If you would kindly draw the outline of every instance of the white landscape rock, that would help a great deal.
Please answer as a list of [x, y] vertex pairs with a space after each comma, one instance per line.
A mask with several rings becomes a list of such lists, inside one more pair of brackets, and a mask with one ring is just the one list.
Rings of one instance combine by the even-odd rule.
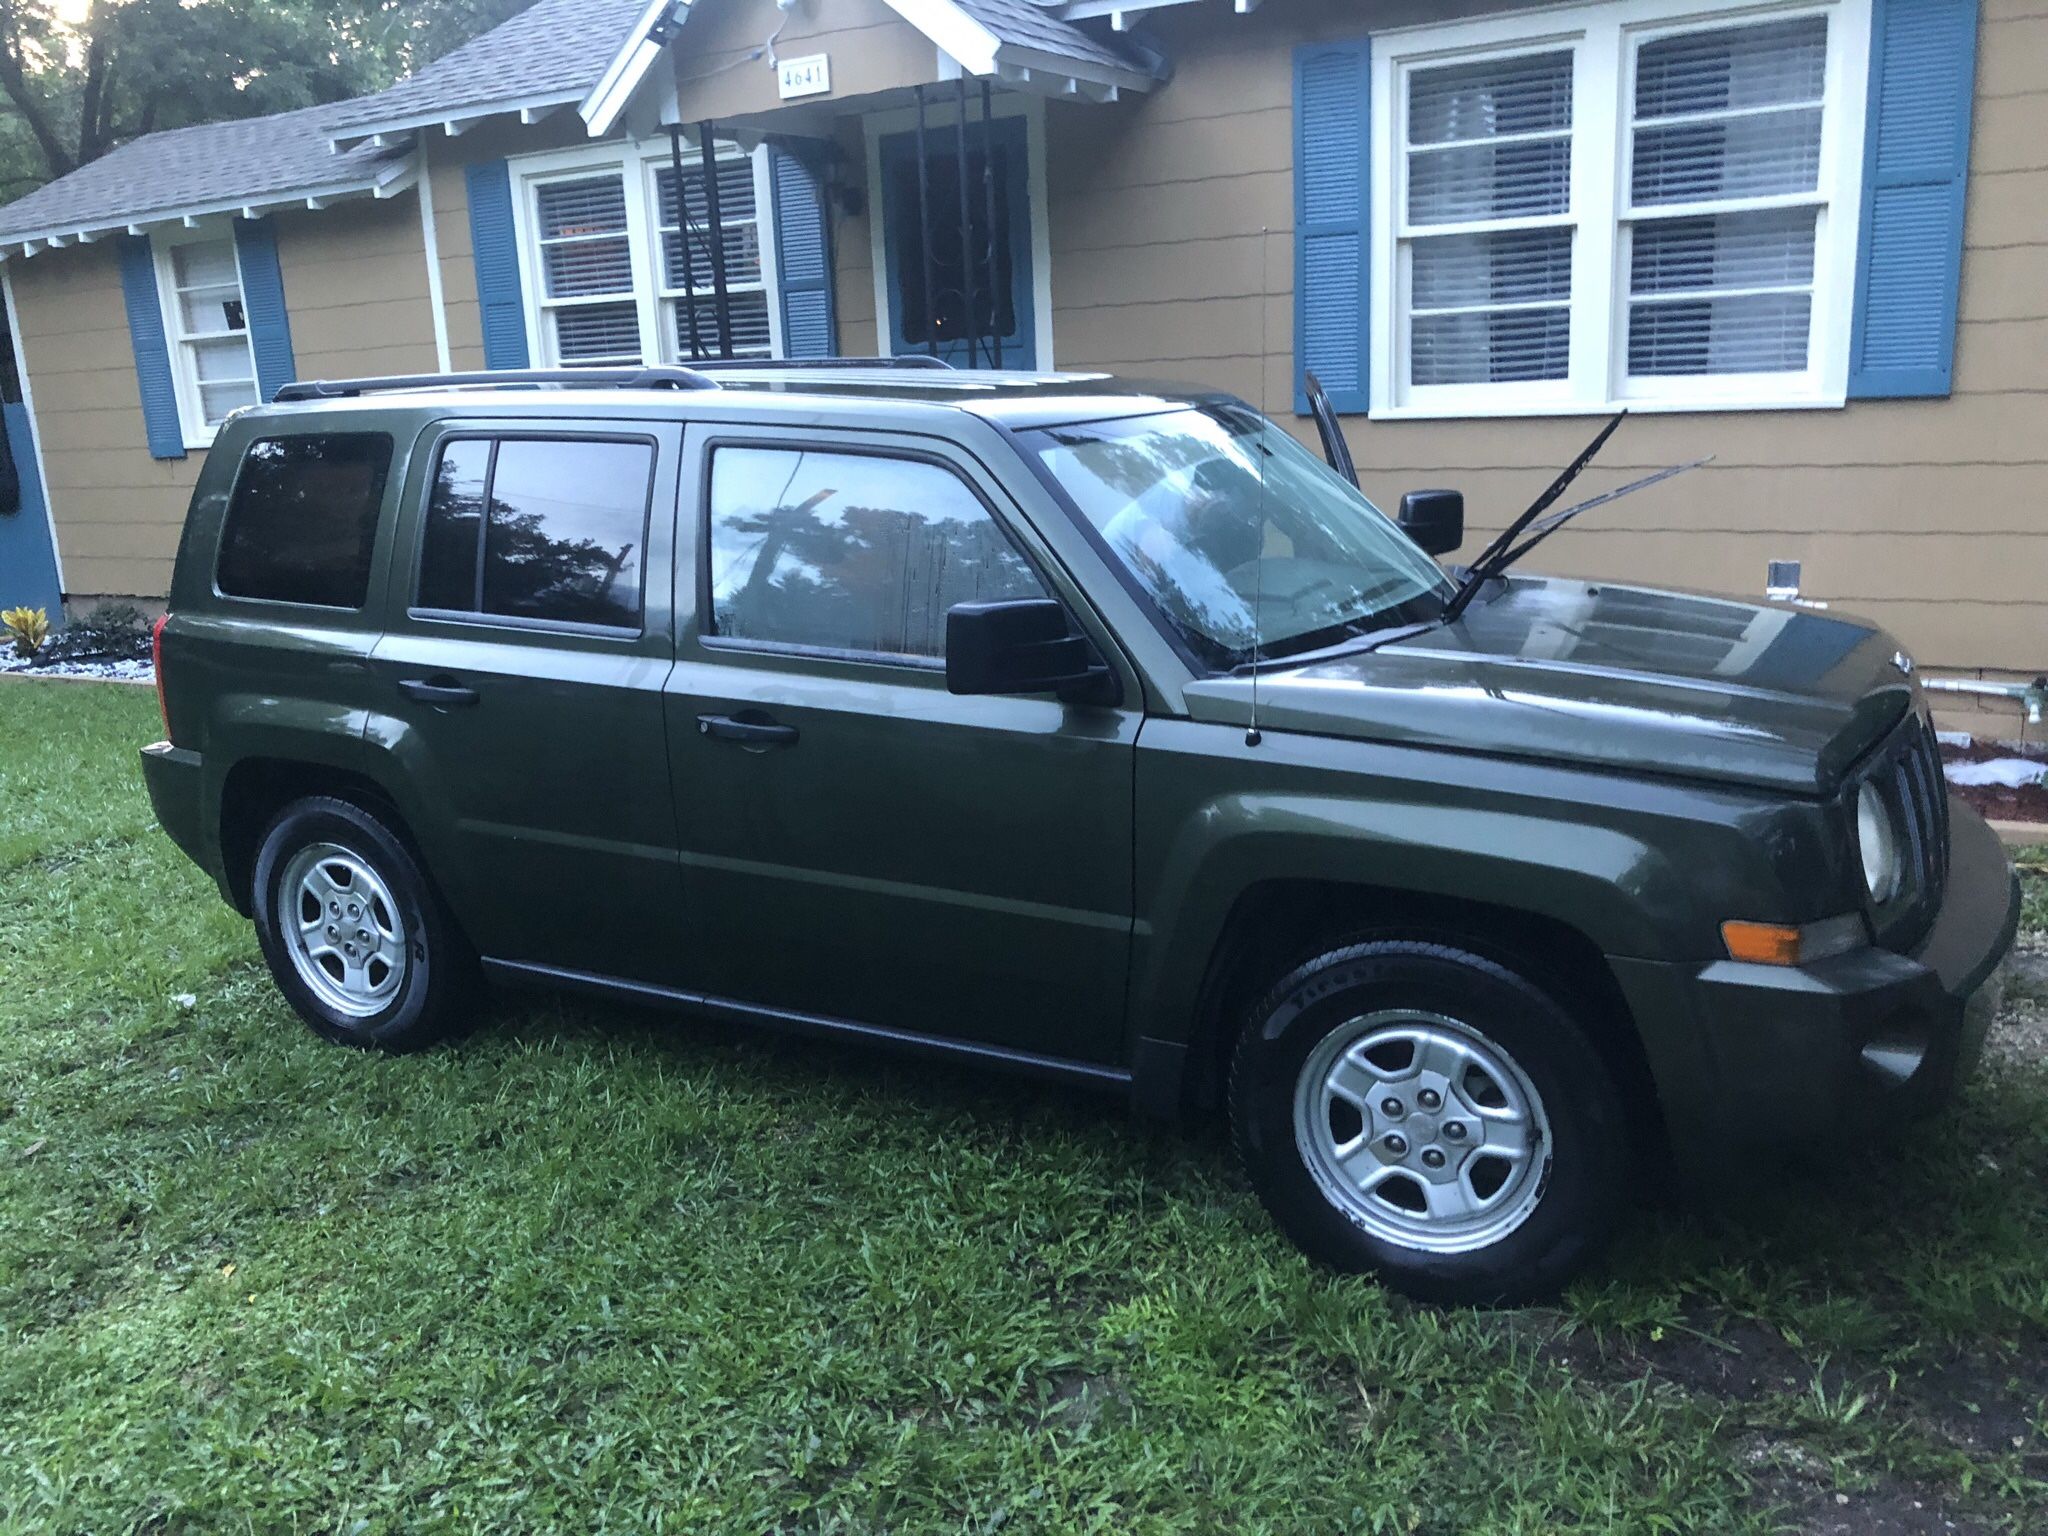
[[1949, 784], [1969, 787], [1994, 787], [2019, 788], [2048, 782], [2048, 759], [2009, 757], [1980, 762], [1959, 762], [1945, 765], [1945, 777]]
[[35, 667], [26, 659], [10, 651], [0, 652], [0, 674], [22, 674], [38, 678], [53, 677], [83, 678], [107, 681], [138, 682], [154, 683], [153, 665], [147, 660], [85, 661]]

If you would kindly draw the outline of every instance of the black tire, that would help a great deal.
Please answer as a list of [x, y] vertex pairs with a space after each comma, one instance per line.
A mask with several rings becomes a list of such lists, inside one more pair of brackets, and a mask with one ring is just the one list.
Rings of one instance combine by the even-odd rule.
[[[394, 1053], [419, 1051], [470, 1027], [480, 992], [475, 956], [402, 838], [376, 814], [355, 803], [331, 797], [311, 797], [289, 804], [272, 820], [259, 843], [252, 884], [254, 917], [261, 950], [278, 987], [306, 1023], [323, 1038], [339, 1044]], [[301, 975], [283, 929], [287, 898], [280, 886], [295, 857], [318, 844], [331, 844], [359, 860], [382, 883], [395, 904], [405, 961], [390, 999], [378, 1011], [358, 1017], [332, 1006]]]
[[[1611, 1232], [1623, 1203], [1629, 1146], [1622, 1105], [1606, 1062], [1565, 1010], [1542, 988], [1496, 962], [1453, 948], [1407, 939], [1357, 942], [1328, 951], [1294, 969], [1255, 1005], [1238, 1042], [1231, 1067], [1230, 1104], [1235, 1140], [1250, 1179], [1277, 1224], [1313, 1259], [1342, 1271], [1371, 1271], [1405, 1295], [1439, 1304], [1509, 1305], [1549, 1297], [1592, 1260]], [[1325, 1188], [1296, 1134], [1296, 1090], [1305, 1068], [1342, 1047], [1317, 1048], [1370, 1016], [1411, 1012], [1453, 1020], [1521, 1073], [1550, 1129], [1522, 1176], [1519, 1163], [1499, 1162], [1516, 1182], [1513, 1206], [1534, 1199], [1512, 1229], [1463, 1252], [1440, 1252], [1406, 1244], [1367, 1223], [1390, 1224], [1386, 1212], [1350, 1210]], [[1449, 1134], [1473, 1135], [1470, 1123], [1444, 1130], [1460, 1113], [1453, 1104], [1425, 1122], [1417, 1113], [1415, 1145], [1443, 1152]], [[1394, 1176], [1382, 1195], [1354, 1197], [1363, 1204], [1402, 1196], [1424, 1203], [1420, 1177]], [[1374, 1144], [1401, 1124], [1361, 1117], [1356, 1136]], [[1480, 1173], [1475, 1162], [1463, 1191], [1473, 1193]]]

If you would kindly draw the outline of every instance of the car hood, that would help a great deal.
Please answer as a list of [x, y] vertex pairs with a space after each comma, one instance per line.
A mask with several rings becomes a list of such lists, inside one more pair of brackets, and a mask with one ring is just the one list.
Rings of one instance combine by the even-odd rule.
[[[1450, 625], [1381, 646], [1302, 663], [1275, 663], [1260, 675], [1258, 709], [1262, 728], [1487, 753], [1740, 784], [1810, 795], [1831, 793], [1845, 774], [1916, 703], [1909, 663], [1885, 631], [1861, 622], [1801, 608], [1613, 584], [1517, 576]], [[1203, 679], [1188, 690], [1195, 716], [1244, 724], [1251, 704], [1248, 677]]]

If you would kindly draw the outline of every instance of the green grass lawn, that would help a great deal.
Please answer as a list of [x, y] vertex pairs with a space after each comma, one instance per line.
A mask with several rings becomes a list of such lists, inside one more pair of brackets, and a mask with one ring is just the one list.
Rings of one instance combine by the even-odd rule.
[[[1438, 1533], [2041, 1530], [2048, 1520], [2048, 953], [2036, 949], [1980, 1079], [1908, 1152], [1859, 1158], [1849, 1173], [1747, 1192], [1732, 1215], [1645, 1210], [1602, 1272], [1551, 1310], [1433, 1313], [1306, 1265], [1268, 1225], [1217, 1135], [1182, 1137], [1131, 1123], [1117, 1106], [983, 1076], [617, 1010], [516, 999], [462, 1046], [391, 1061], [324, 1046], [293, 1019], [262, 973], [251, 934], [153, 826], [133, 755], [159, 726], [147, 691], [0, 681], [0, 1532], [115, 1532], [1408, 1531]], [[2032, 944], [2048, 945], [2048, 864], [2030, 874]]]

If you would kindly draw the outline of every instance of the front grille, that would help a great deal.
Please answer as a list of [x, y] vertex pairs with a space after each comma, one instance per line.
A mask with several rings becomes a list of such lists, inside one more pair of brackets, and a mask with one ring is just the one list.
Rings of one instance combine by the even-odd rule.
[[1948, 797], [1938, 741], [1931, 723], [1917, 713], [1913, 716], [1908, 744], [1897, 765], [1898, 791], [1905, 809], [1905, 820], [1917, 857], [1915, 866], [1926, 897], [1938, 906], [1944, 892], [1949, 870], [1950, 841]]
[[1877, 755], [1866, 774], [1893, 809], [1905, 839], [1906, 876], [1898, 895], [1877, 914], [1881, 938], [1896, 948], [1908, 948], [1925, 935], [1941, 905], [1949, 876], [1950, 836], [1948, 796], [1937, 737], [1931, 723], [1916, 711]]

